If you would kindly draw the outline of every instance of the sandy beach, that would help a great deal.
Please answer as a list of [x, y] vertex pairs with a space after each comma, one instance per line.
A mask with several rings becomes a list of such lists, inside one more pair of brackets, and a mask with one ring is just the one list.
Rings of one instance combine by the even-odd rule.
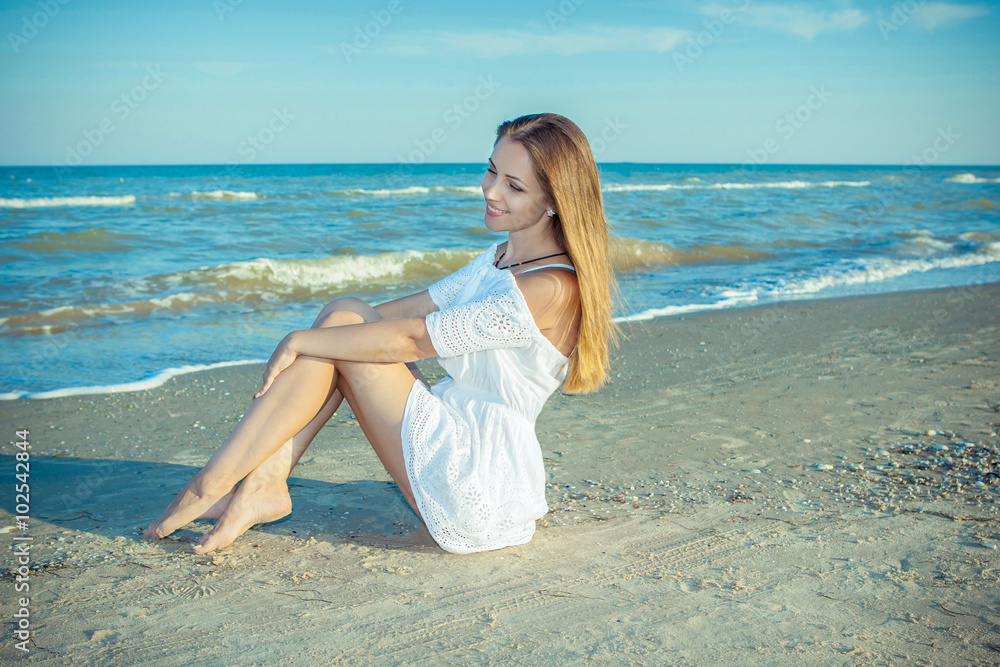
[[[627, 338], [615, 354], [613, 383], [594, 396], [553, 396], [537, 423], [549, 475], [549, 512], [528, 545], [466, 556], [449, 555], [436, 546], [384, 472], [346, 407], [323, 431], [289, 480], [295, 511], [280, 523], [255, 528], [218, 554], [195, 556], [190, 547], [209, 523], [196, 523], [157, 543], [139, 534], [223, 441], [256, 389], [262, 367], [247, 365], [179, 376], [153, 391], [0, 402], [6, 438], [0, 527], [12, 527], [15, 430], [30, 431], [30, 519], [27, 531], [3, 529], [4, 663], [21, 657], [39, 665], [520, 664], [703, 665], [959, 665], [1000, 663], [1000, 484], [997, 477], [1000, 410], [1000, 283], [983, 286], [793, 303], [657, 319], [626, 326]], [[30, 596], [30, 657], [15, 648], [13, 615]], [[30, 537], [30, 593], [16, 593], [17, 537]], [[433, 380], [441, 374], [430, 360], [421, 364]]]

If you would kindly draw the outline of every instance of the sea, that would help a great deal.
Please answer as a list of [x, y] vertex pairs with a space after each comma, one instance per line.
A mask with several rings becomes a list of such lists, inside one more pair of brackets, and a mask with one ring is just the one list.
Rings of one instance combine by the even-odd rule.
[[[505, 238], [484, 228], [484, 201], [480, 186], [485, 164], [309, 164], [305, 165], [0, 167], [0, 356], [0, 398], [7, 400], [132, 390], [156, 386], [174, 375], [217, 366], [264, 360], [286, 332], [308, 327], [321, 307], [336, 296], [353, 295], [374, 303], [419, 291]], [[623, 297], [616, 316], [623, 322], [790, 301], [1000, 282], [1000, 167], [611, 164], [600, 164], [605, 210], [613, 228], [614, 261]]]

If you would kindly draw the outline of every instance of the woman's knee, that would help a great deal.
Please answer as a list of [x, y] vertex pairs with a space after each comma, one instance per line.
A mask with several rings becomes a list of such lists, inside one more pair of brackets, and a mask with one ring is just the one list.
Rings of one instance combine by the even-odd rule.
[[371, 305], [360, 299], [353, 297], [342, 297], [328, 303], [321, 311], [313, 324], [313, 328], [354, 324], [382, 319]]

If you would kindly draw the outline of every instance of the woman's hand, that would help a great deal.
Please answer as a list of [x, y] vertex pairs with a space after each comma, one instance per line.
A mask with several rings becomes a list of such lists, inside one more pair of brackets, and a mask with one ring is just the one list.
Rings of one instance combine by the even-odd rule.
[[281, 341], [272, 354], [267, 364], [263, 377], [263, 385], [261, 389], [255, 396], [255, 398], [261, 397], [268, 390], [280, 373], [288, 368], [295, 360], [299, 353], [293, 350], [293, 342], [294, 332], [289, 334]]

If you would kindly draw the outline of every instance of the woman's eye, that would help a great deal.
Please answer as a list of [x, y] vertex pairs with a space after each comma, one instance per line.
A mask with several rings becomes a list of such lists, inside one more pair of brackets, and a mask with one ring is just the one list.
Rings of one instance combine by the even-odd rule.
[[510, 186], [514, 191], [521, 192], [522, 190], [522, 189], [512, 184], [510, 184]]
[[496, 175], [497, 172], [491, 167], [487, 167], [487, 172], [491, 174]]

